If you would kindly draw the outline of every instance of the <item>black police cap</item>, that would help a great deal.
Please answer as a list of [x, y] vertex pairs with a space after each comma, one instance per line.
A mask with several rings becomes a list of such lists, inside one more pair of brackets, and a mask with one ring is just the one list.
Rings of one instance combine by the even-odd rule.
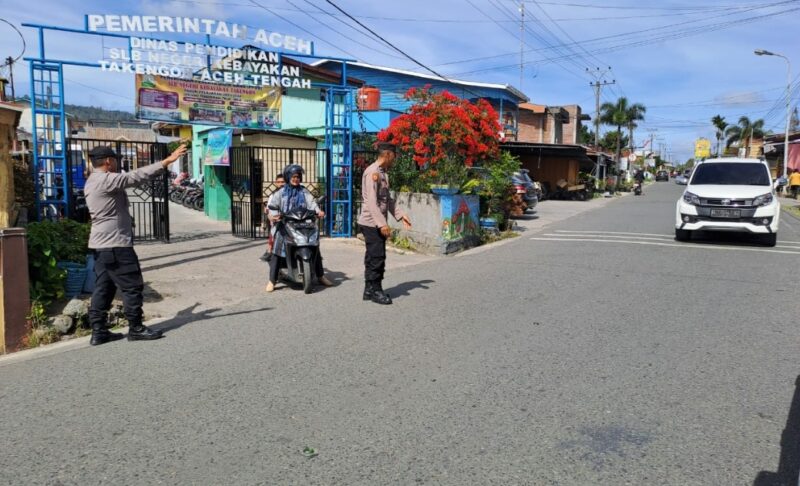
[[396, 152], [396, 147], [393, 143], [384, 142], [378, 144], [378, 151], [389, 151], [397, 153]]
[[107, 146], [98, 146], [93, 148], [89, 151], [89, 155], [90, 159], [100, 159], [108, 157], [119, 158], [119, 157], [111, 147]]

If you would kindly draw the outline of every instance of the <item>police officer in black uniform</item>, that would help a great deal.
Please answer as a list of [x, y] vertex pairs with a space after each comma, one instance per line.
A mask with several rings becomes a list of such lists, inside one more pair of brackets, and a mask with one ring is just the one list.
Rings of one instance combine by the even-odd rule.
[[107, 314], [117, 290], [121, 290], [125, 315], [129, 324], [128, 341], [160, 339], [162, 333], [143, 326], [143, 289], [144, 283], [138, 258], [133, 248], [133, 228], [126, 189], [140, 184], [154, 177], [186, 153], [186, 146], [182, 145], [164, 160], [126, 173], [119, 173], [120, 158], [110, 147], [100, 146], [90, 150], [89, 155], [93, 169], [85, 185], [84, 192], [92, 223], [88, 247], [94, 251], [95, 261], [95, 285], [89, 312], [89, 319], [92, 330], [91, 346], [121, 339], [124, 335], [110, 332], [107, 327]]

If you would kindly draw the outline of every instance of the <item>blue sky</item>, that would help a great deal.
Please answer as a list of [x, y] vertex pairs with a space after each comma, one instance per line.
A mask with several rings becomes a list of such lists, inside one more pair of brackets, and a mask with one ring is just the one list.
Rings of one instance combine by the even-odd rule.
[[[593, 116], [594, 98], [586, 68], [613, 68], [605, 77], [618, 83], [603, 90], [604, 102], [623, 95], [648, 107], [647, 118], [635, 135], [637, 146], [651, 134], [681, 162], [690, 157], [696, 137], [714, 138], [709, 119], [717, 113], [734, 123], [741, 115], [766, 119], [766, 126], [781, 133], [785, 114], [781, 101], [786, 83], [786, 63], [780, 58], [754, 56], [753, 49], [761, 48], [787, 55], [793, 62], [793, 78], [800, 76], [800, 0], [661, 0], [525, 0], [524, 69], [520, 86], [520, 0], [333, 0], [336, 4], [416, 59], [447, 77], [510, 84], [522, 89], [535, 103], [553, 105], [578, 103]], [[82, 28], [85, 13], [177, 15], [225, 20], [314, 40], [317, 54], [357, 58], [365, 62], [415, 70], [421, 68], [367, 34], [359, 31], [324, 0], [156, 0], [107, 2], [48, 0], [0, 0], [0, 17], [18, 26], [23, 22]], [[67, 102], [133, 111], [133, 76], [100, 72], [96, 69], [72, 67], [65, 72]], [[48, 34], [46, 41], [48, 57], [97, 61], [115, 43], [91, 36]], [[0, 23], [0, 56], [17, 56], [23, 47], [17, 34], [6, 24]], [[20, 63], [14, 73], [19, 93], [28, 92], [27, 64]], [[26, 57], [38, 53], [38, 41], [32, 29], [20, 27], [27, 41]], [[792, 103], [797, 103], [800, 90], [794, 91]]]

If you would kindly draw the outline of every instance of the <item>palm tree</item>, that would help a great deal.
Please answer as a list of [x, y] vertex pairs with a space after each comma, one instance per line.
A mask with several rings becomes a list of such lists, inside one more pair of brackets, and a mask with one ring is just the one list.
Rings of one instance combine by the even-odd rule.
[[744, 141], [746, 149], [746, 155], [749, 155], [750, 147], [754, 138], [758, 139], [763, 138], [765, 134], [764, 129], [764, 120], [760, 119], [752, 121], [746, 116], [741, 116], [737, 125], [731, 126], [727, 128], [726, 133], [727, 138], [726, 143], [726, 147], [730, 147], [734, 143], [739, 142], [740, 144]]
[[630, 104], [626, 97], [621, 97], [614, 103], [607, 102], [602, 105], [599, 118], [602, 123], [616, 127], [617, 136], [616, 151], [616, 160], [618, 164], [621, 157], [622, 128], [627, 127], [631, 136], [629, 143], [632, 139], [633, 130], [636, 126], [635, 121], [644, 119], [644, 113], [646, 109], [643, 105], [638, 103]]
[[721, 141], [726, 132], [727, 127], [729, 126], [724, 117], [720, 115], [715, 115], [711, 120], [712, 124], [716, 131], [717, 148], [716, 152], [716, 156], [720, 157]]
[[629, 143], [632, 150], [634, 149], [634, 140], [633, 135], [634, 129], [638, 127], [637, 121], [644, 121], [644, 115], [646, 112], [646, 107], [640, 103], [634, 103], [628, 108], [627, 113], [628, 121], [629, 139]]

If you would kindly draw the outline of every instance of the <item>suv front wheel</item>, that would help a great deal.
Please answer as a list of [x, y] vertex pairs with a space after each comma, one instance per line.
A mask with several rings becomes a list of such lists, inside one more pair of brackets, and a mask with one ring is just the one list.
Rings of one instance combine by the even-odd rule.
[[678, 241], [689, 241], [691, 238], [691, 231], [687, 230], [677, 229], [676, 227], [675, 232], [675, 239]]

